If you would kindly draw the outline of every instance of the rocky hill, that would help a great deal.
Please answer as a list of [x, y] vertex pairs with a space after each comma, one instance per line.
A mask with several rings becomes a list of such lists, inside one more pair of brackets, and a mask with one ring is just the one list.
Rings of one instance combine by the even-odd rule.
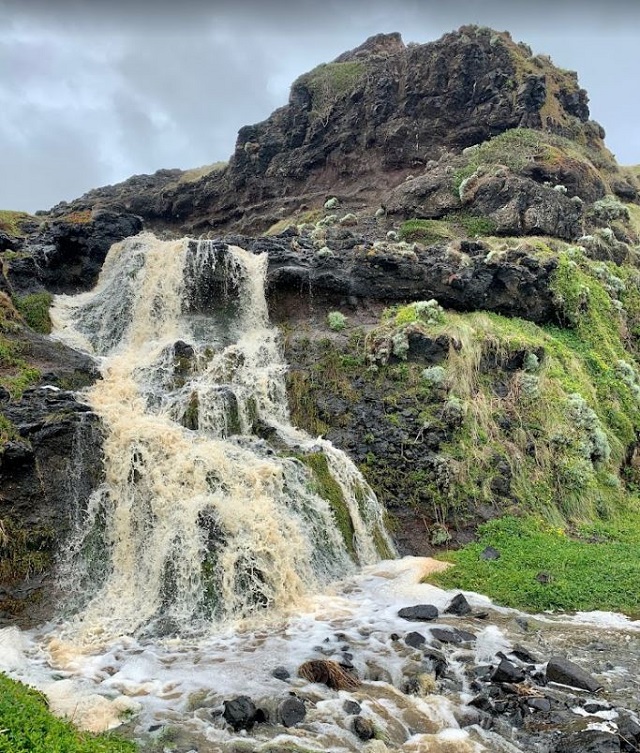
[[[268, 283], [272, 318], [281, 326], [288, 362], [291, 412], [297, 424], [349, 451], [389, 508], [395, 539], [402, 553], [428, 553], [444, 545], [466, 543], [480, 521], [511, 511], [533, 510], [556, 522], [588, 520], [624, 508], [638, 479], [637, 437], [640, 430], [639, 172], [619, 166], [605, 147], [603, 128], [589, 120], [587, 96], [575, 77], [504, 33], [465, 26], [431, 44], [406, 46], [397, 34], [381, 35], [300, 77], [292, 85], [289, 103], [263, 122], [241, 129], [229, 164], [195, 171], [164, 170], [96, 190], [35, 217], [0, 212], [2, 393], [2, 498], [0, 508], [4, 608], [13, 612], [39, 589], [75, 512], [67, 505], [70, 449], [79, 430], [93, 460], [75, 487], [86, 490], [96, 484], [100, 434], [70, 391], [96, 377], [89, 363], [47, 339], [50, 294], [79, 292], [93, 285], [110, 244], [146, 228], [162, 233], [207, 235], [269, 255]], [[63, 388], [54, 394], [41, 385]]]

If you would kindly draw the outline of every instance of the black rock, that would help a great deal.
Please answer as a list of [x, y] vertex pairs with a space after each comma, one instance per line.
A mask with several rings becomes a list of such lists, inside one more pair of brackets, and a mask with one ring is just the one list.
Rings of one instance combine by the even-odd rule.
[[371, 721], [361, 716], [356, 716], [353, 721], [353, 731], [360, 740], [367, 741], [373, 739], [375, 736], [375, 727]]
[[447, 644], [457, 644], [474, 641], [476, 637], [474, 634], [467, 631], [457, 629], [433, 628], [432, 627], [431, 632], [432, 637], [441, 642]]
[[498, 550], [491, 546], [487, 546], [480, 554], [480, 558], [484, 560], [495, 560], [499, 559], [501, 555]]
[[361, 706], [356, 702], [352, 700], [345, 700], [343, 706], [344, 712], [350, 715], [355, 715], [359, 714], [361, 710]]
[[635, 753], [640, 749], [640, 724], [639, 719], [626, 710], [619, 710], [619, 715], [616, 721], [619, 736], [621, 740], [621, 747], [624, 752]]
[[291, 676], [289, 671], [286, 667], [282, 666], [278, 666], [271, 673], [273, 677], [282, 681], [288, 680]]
[[549, 712], [551, 708], [551, 703], [549, 699], [541, 697], [529, 697], [526, 702], [528, 707], [536, 711], [545, 712]]
[[404, 642], [409, 646], [415, 648], [419, 648], [426, 643], [426, 638], [421, 634], [415, 631], [413, 631], [404, 636]]
[[465, 596], [461, 593], [458, 593], [444, 611], [446, 613], [461, 616], [471, 613], [471, 608]]
[[534, 664], [539, 663], [540, 659], [534, 656], [529, 650], [524, 647], [520, 645], [516, 645], [510, 653], [520, 660], [527, 663]]
[[263, 710], [257, 708], [251, 699], [247, 696], [239, 696], [229, 701], [224, 701], [224, 709], [223, 716], [225, 720], [236, 731], [243, 729], [248, 730], [252, 729], [255, 724], [266, 720], [266, 716]]
[[518, 683], [524, 681], [525, 677], [525, 673], [522, 669], [506, 659], [502, 659], [500, 663], [493, 673], [490, 679], [494, 682], [503, 683]]
[[584, 730], [579, 732], [563, 736], [556, 745], [553, 753], [619, 753], [621, 749], [619, 740], [617, 736], [611, 733], [599, 730]]
[[303, 720], [306, 715], [306, 708], [304, 702], [296, 696], [290, 696], [283, 701], [278, 707], [278, 716], [280, 720], [285, 727], [290, 727], [294, 726]]
[[432, 647], [427, 647], [424, 651], [424, 658], [428, 664], [430, 664], [437, 680], [438, 679], [445, 675], [448, 668], [448, 664], [446, 658], [443, 653]]
[[535, 576], [535, 580], [544, 585], [551, 583], [554, 577], [550, 574], [545, 572], [540, 572]]
[[409, 621], [431, 621], [437, 618], [439, 614], [438, 609], [432, 605], [421, 604], [410, 607], [399, 609], [398, 616]]
[[547, 664], [546, 673], [546, 679], [551, 682], [554, 682], [576, 688], [587, 690], [591, 692], [595, 692], [603, 687], [596, 679], [576, 664], [562, 657], [552, 657]]

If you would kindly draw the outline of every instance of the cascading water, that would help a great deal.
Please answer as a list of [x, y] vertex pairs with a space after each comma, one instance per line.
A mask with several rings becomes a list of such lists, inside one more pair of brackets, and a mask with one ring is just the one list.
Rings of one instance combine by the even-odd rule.
[[[287, 751], [350, 753], [550, 753], [558, 735], [575, 730], [628, 734], [628, 703], [637, 706], [640, 624], [617, 615], [533, 616], [495, 607], [485, 597], [467, 593], [473, 612], [459, 617], [446, 611], [453, 595], [421, 581], [426, 573], [444, 564], [417, 558], [378, 562], [380, 554], [392, 554], [377, 501], [349, 459], [322, 439], [313, 440], [289, 425], [278, 335], [268, 324], [264, 292], [265, 259], [222, 244], [188, 241], [164, 243], [147, 234], [112, 247], [95, 291], [73, 298], [58, 297], [54, 309], [57, 336], [93, 354], [101, 361], [103, 378], [86, 396], [104, 423], [105, 483], [80, 508], [78, 531], [62, 569], [67, 594], [86, 595], [75, 616], [22, 634], [15, 626], [0, 630], [0, 669], [44, 691], [53, 711], [94, 732], [116, 726], [133, 713], [129, 733], [158, 750], [197, 750], [201, 753], [280, 753]], [[544, 686], [544, 657], [566, 654], [595, 672], [614, 708], [571, 688]], [[353, 668], [363, 685], [347, 692], [310, 682], [298, 673], [303, 662], [328, 659]], [[226, 722], [223, 712], [227, 700], [249, 695], [266, 719], [247, 732]], [[514, 686], [491, 678], [505, 655], [527, 671], [527, 680]], [[440, 611], [436, 624], [406, 621], [401, 608], [426, 603]], [[305, 719], [290, 727], [281, 710], [294, 696], [305, 705]], [[268, 608], [274, 619], [234, 621]], [[444, 629], [458, 630], [460, 642], [449, 643]], [[368, 728], [377, 739], [356, 733]], [[495, 714], [483, 712], [495, 702]]]
[[264, 289], [266, 257], [208, 241], [162, 241], [146, 233], [111, 247], [95, 290], [78, 296], [58, 296], [52, 310], [55, 336], [100, 358], [102, 378], [86, 396], [105, 424], [105, 482], [88, 502], [85, 519], [70, 550], [76, 590], [94, 589], [78, 620], [85, 639], [131, 633], [146, 625], [184, 631], [203, 621], [242, 617], [267, 606], [281, 611], [301, 598], [308, 590], [353, 571], [356, 564], [369, 564], [392, 551], [376, 498], [349, 458], [322, 439], [314, 440], [289, 425], [282, 359], [276, 329], [269, 325]]

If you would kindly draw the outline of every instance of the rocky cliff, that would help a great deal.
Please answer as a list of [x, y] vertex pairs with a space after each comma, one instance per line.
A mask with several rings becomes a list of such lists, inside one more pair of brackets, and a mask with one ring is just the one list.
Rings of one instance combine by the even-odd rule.
[[9, 608], [19, 608], [19, 594], [33, 595], [74, 519], [66, 476], [79, 432], [91, 437], [92, 471], [75, 484], [81, 496], [99, 480], [100, 430], [69, 391], [96, 377], [90, 365], [47, 339], [50, 294], [80, 292], [94, 284], [109, 245], [145, 228], [168, 234], [202, 234], [268, 254], [269, 303], [290, 360], [290, 403], [295, 422], [348, 450], [390, 508], [396, 540], [402, 552], [424, 553], [451, 542], [467, 542], [478, 522], [509, 510], [536, 509], [555, 521], [593, 517], [615, 509], [636, 481], [640, 391], [638, 265], [640, 221], [638, 173], [619, 166], [605, 147], [603, 128], [589, 120], [587, 97], [574, 76], [504, 33], [465, 26], [431, 44], [406, 46], [397, 34], [381, 35], [300, 77], [293, 83], [288, 104], [259, 124], [242, 128], [228, 165], [193, 171], [164, 170], [96, 190], [35, 217], [0, 212], [2, 319], [2, 496], [0, 511], [4, 593]]

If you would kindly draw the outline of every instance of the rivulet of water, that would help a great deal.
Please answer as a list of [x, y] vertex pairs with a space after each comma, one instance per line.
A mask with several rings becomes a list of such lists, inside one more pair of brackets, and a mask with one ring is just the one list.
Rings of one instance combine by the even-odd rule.
[[384, 529], [382, 508], [351, 461], [325, 440], [311, 438], [290, 425], [284, 379], [285, 369], [276, 329], [269, 324], [264, 289], [266, 257], [209, 241], [163, 241], [145, 233], [112, 246], [95, 289], [77, 296], [58, 296], [53, 307], [54, 336], [97, 357], [103, 375], [85, 397], [104, 423], [105, 482], [86, 503], [83, 520], [72, 543], [67, 589], [81, 604], [74, 627], [86, 642], [148, 629], [166, 633], [180, 632], [261, 612], [286, 610], [319, 586], [377, 560], [394, 549]]

